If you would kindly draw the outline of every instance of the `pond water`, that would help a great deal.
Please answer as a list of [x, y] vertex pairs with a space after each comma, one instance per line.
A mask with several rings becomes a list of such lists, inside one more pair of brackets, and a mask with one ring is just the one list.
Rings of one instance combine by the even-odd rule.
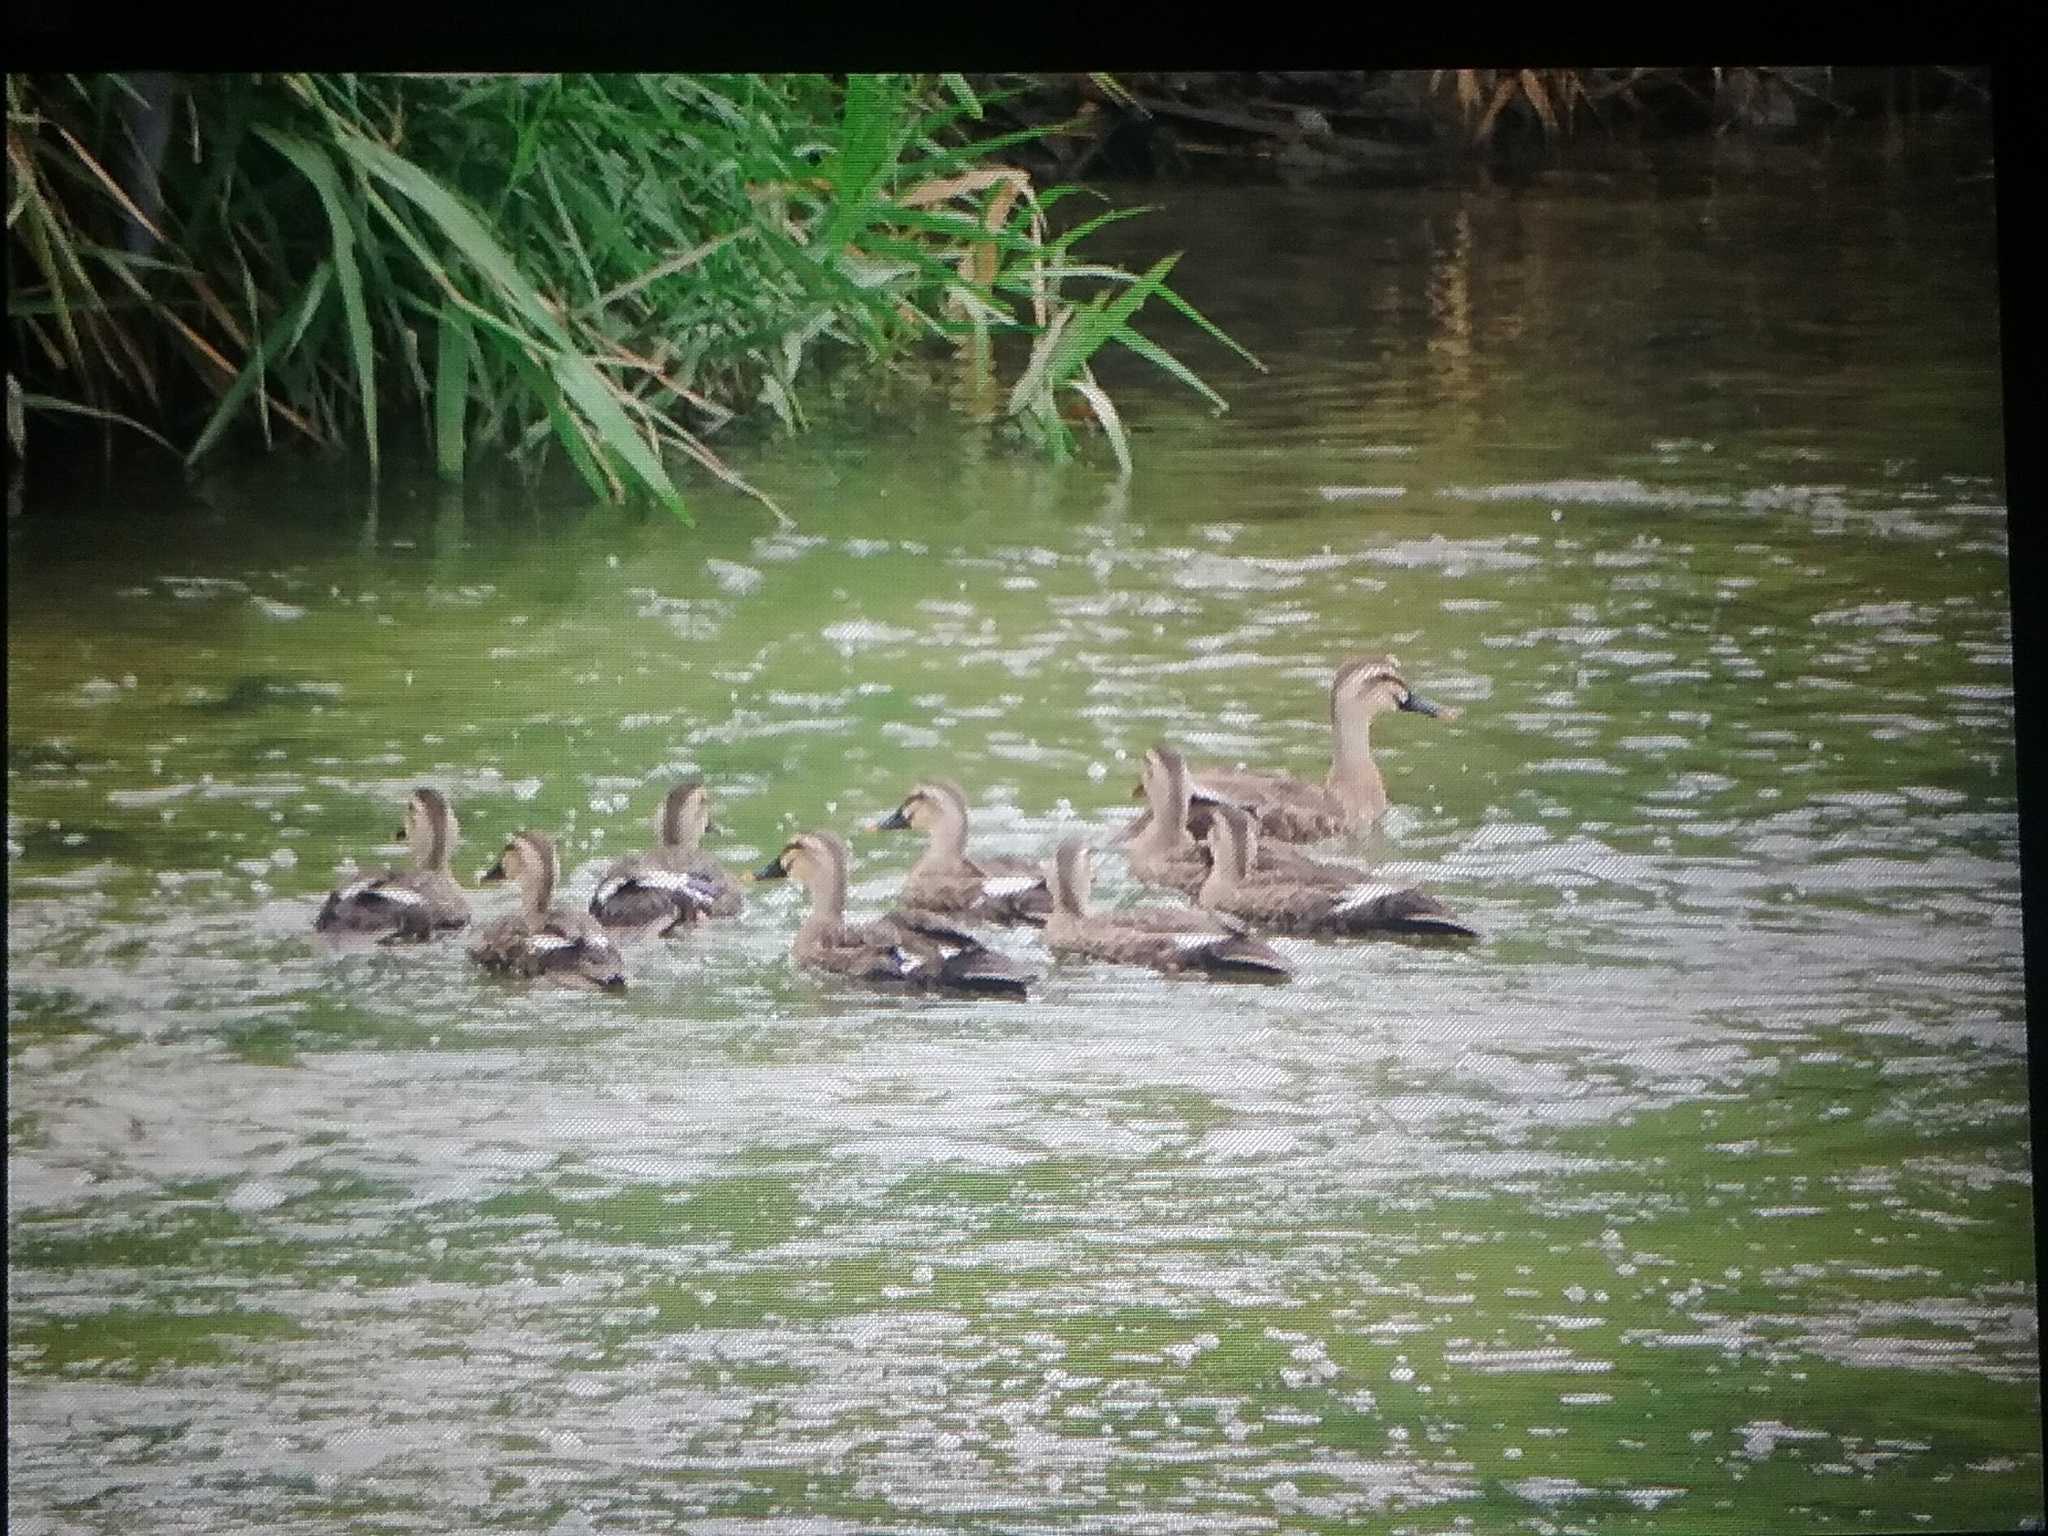
[[[1122, 235], [1135, 255], [1185, 247], [1182, 289], [1267, 362], [1264, 376], [1159, 326], [1234, 402], [1225, 418], [1114, 367], [1139, 469], [1120, 489], [1098, 455], [1057, 470], [922, 417], [742, 454], [799, 526], [700, 488], [699, 524], [400, 479], [378, 501], [302, 468], [207, 491], [31, 511], [8, 529], [9, 1522], [19, 1531], [1821, 1530], [2009, 1527], [2043, 1512], [1991, 182], [1967, 144], [1896, 158], [1844, 148], [1556, 172], [1511, 190], [1182, 191]], [[1428, 884], [1486, 931], [1474, 948], [1292, 942], [1294, 984], [1245, 990], [1048, 960], [1027, 930], [999, 941], [1046, 972], [1028, 1005], [877, 998], [791, 969], [800, 891], [758, 886], [741, 921], [630, 949], [625, 997], [528, 992], [477, 975], [458, 945], [334, 955], [309, 941], [319, 898], [382, 846], [414, 784], [442, 786], [463, 814], [465, 882], [523, 825], [558, 832], [575, 901], [607, 859], [642, 846], [667, 785], [703, 773], [735, 868], [820, 825], [851, 836], [857, 911], [888, 903], [916, 847], [860, 828], [928, 773], [966, 785], [979, 848], [1027, 853], [1121, 828], [1144, 747], [1320, 774], [1335, 663], [1386, 649], [1459, 719], [1388, 716], [1375, 737], [1396, 807], [1381, 830], [1333, 853]], [[1139, 899], [1117, 856], [1103, 854], [1099, 901]]]

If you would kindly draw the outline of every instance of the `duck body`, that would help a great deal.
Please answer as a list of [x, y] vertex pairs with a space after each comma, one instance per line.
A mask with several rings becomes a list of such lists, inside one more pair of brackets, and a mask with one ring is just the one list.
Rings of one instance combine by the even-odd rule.
[[1192, 769], [1190, 780], [1195, 806], [1193, 831], [1202, 836], [1212, 812], [1204, 802], [1234, 804], [1252, 813], [1266, 842], [1317, 842], [1379, 821], [1390, 805], [1385, 783], [1371, 751], [1370, 730], [1373, 718], [1392, 709], [1451, 720], [1457, 712], [1411, 691], [1394, 656], [1355, 657], [1339, 666], [1331, 684], [1332, 759], [1327, 775], [1320, 784], [1282, 773], [1208, 768]]
[[872, 922], [851, 923], [844, 917], [847, 859], [845, 845], [834, 833], [812, 832], [796, 837], [756, 875], [757, 879], [797, 878], [809, 890], [812, 906], [797, 934], [791, 953], [799, 965], [891, 990], [1025, 998], [1033, 977], [1008, 957], [988, 948], [975, 935], [927, 912], [900, 910]]
[[656, 845], [651, 851], [618, 860], [604, 872], [589, 905], [589, 913], [606, 927], [673, 934], [702, 919], [736, 916], [744, 906], [740, 885], [716, 859], [699, 851], [697, 844], [709, 822], [709, 796], [701, 782], [689, 781], [672, 789], [656, 815]]
[[1070, 840], [1057, 851], [1048, 877], [1055, 905], [1044, 927], [1044, 942], [1055, 953], [1148, 968], [1166, 975], [1198, 974], [1212, 978], [1285, 982], [1293, 976], [1284, 959], [1269, 946], [1247, 934], [1242, 924], [1188, 909], [1143, 908], [1093, 914], [1087, 910], [1091, 851], [1079, 840]]
[[1211, 827], [1212, 868], [1197, 897], [1200, 905], [1272, 931], [1311, 936], [1388, 936], [1475, 939], [1481, 935], [1438, 898], [1419, 888], [1366, 879], [1339, 890], [1249, 870], [1249, 855], [1258, 833], [1248, 813], [1233, 807], [1219, 808]]
[[468, 899], [449, 871], [449, 860], [460, 830], [453, 809], [439, 791], [421, 787], [410, 797], [398, 838], [410, 846], [416, 868], [409, 870], [388, 869], [331, 891], [314, 920], [315, 931], [334, 936], [378, 936], [383, 943], [422, 941], [466, 927], [472, 915]]
[[996, 923], [1042, 925], [1051, 910], [1051, 897], [1041, 870], [1029, 860], [1004, 855], [971, 857], [967, 854], [968, 808], [964, 792], [949, 780], [930, 780], [919, 783], [892, 814], [874, 823], [875, 830], [915, 829], [927, 832], [927, 847], [907, 877], [898, 899], [903, 908]]
[[[1171, 748], [1155, 744], [1145, 755], [1140, 787], [1147, 801], [1147, 809], [1126, 835], [1126, 858], [1133, 875], [1143, 882], [1177, 891], [1192, 901], [1210, 872], [1210, 857], [1189, 831], [1190, 822], [1203, 823], [1192, 813], [1195, 806], [1214, 812], [1217, 801], [1195, 801], [1192, 780], [1183, 758]], [[1359, 880], [1359, 871], [1312, 858], [1289, 846], [1261, 843], [1255, 856], [1259, 872], [1305, 884], [1341, 888]]]
[[515, 835], [494, 867], [482, 876], [486, 881], [513, 879], [521, 886], [521, 910], [484, 926], [469, 947], [469, 956], [476, 964], [496, 972], [581, 990], [623, 991], [627, 984], [622, 955], [601, 923], [587, 913], [550, 903], [559, 868], [554, 845], [544, 834], [528, 831]]

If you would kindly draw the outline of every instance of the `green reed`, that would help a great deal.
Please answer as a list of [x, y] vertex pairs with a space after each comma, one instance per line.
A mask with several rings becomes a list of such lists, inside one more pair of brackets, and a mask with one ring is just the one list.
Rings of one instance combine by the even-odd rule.
[[[1136, 352], [1221, 408], [1220, 396], [1131, 322], [1155, 297], [1236, 348], [1167, 285], [1173, 257], [1137, 274], [1079, 257], [1077, 243], [1129, 210], [1112, 210], [1055, 234], [1047, 214], [1071, 189], [1039, 189], [1003, 153], [1038, 132], [976, 135], [985, 103], [961, 76], [425, 75], [178, 76], [161, 161], [137, 148], [145, 93], [132, 76], [10, 76], [8, 94], [11, 391], [29, 412], [80, 413], [142, 432], [194, 465], [231, 439], [360, 446], [375, 474], [398, 419], [415, 412], [442, 475], [455, 479], [485, 453], [535, 468], [557, 447], [599, 497], [649, 496], [689, 521], [671, 466], [685, 461], [757, 497], [710, 443], [723, 427], [749, 414], [801, 430], [825, 381], [843, 369], [936, 379], [949, 359], [967, 383], [968, 410], [1065, 458], [1076, 446], [1059, 401], [1078, 397], [1129, 474], [1128, 436], [1090, 361], [1112, 342]], [[162, 199], [145, 194], [153, 162]]]

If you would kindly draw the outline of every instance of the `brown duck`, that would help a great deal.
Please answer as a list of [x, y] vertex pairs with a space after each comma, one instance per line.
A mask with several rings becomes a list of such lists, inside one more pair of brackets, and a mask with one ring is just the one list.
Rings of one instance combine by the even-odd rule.
[[1446, 719], [1456, 718], [1457, 711], [1424, 698], [1410, 689], [1392, 655], [1354, 658], [1339, 666], [1329, 691], [1333, 755], [1328, 773], [1320, 785], [1285, 774], [1211, 768], [1192, 769], [1191, 786], [1197, 809], [1196, 832], [1203, 832], [1209, 801], [1242, 805], [1256, 816], [1262, 837], [1290, 842], [1314, 842], [1377, 822], [1386, 812], [1389, 802], [1384, 780], [1371, 752], [1370, 729], [1373, 718], [1392, 709]]
[[409, 846], [415, 867], [409, 871], [391, 870], [353, 882], [330, 893], [315, 920], [316, 931], [333, 934], [382, 935], [381, 943], [425, 939], [462, 928], [470, 919], [469, 902], [450, 872], [450, 859], [460, 831], [453, 808], [439, 791], [424, 786], [412, 792], [396, 837]]
[[753, 877], [762, 880], [794, 878], [808, 890], [811, 906], [794, 940], [792, 955], [800, 965], [895, 990], [951, 992], [1025, 998], [1032, 977], [1007, 957], [985, 947], [975, 936], [927, 913], [899, 910], [873, 922], [854, 924], [845, 920], [848, 856], [844, 841], [831, 832], [808, 832], [792, 839]]
[[1218, 806], [1210, 826], [1211, 871], [1197, 895], [1198, 905], [1280, 933], [1326, 936], [1362, 936], [1373, 935], [1472, 939], [1480, 936], [1438, 898], [1418, 888], [1365, 880], [1341, 891], [1253, 871], [1249, 864], [1259, 836], [1249, 813], [1235, 807]]
[[[1126, 835], [1125, 853], [1132, 873], [1143, 882], [1172, 889], [1192, 899], [1209, 874], [1209, 858], [1189, 830], [1192, 782], [1181, 754], [1161, 744], [1147, 749], [1141, 770], [1140, 791], [1147, 799], [1147, 812]], [[1266, 844], [1259, 850], [1257, 867], [1262, 874], [1282, 875], [1303, 883], [1339, 887], [1358, 881], [1358, 871], [1313, 859], [1284, 844]]]
[[488, 882], [510, 879], [518, 884], [522, 898], [521, 911], [486, 925], [469, 948], [470, 958], [486, 968], [573, 988], [622, 992], [627, 983], [621, 954], [600, 923], [586, 912], [550, 903], [560, 875], [558, 855], [552, 839], [536, 831], [524, 831], [511, 838], [496, 863], [479, 878]]
[[963, 790], [949, 780], [929, 780], [918, 783], [894, 811], [874, 823], [874, 830], [916, 829], [927, 833], [926, 849], [909, 872], [899, 897], [902, 907], [993, 922], [1043, 925], [1051, 909], [1051, 896], [1040, 868], [1029, 860], [1010, 856], [967, 856], [968, 806]]
[[1284, 982], [1293, 974], [1280, 954], [1245, 932], [1242, 925], [1191, 909], [1146, 908], [1091, 914], [1088, 907], [1092, 875], [1092, 850], [1079, 838], [1062, 843], [1047, 868], [1054, 907], [1044, 929], [1044, 942], [1052, 951], [1121, 964], [1144, 966], [1168, 975], [1197, 974], [1209, 977]]
[[655, 819], [656, 841], [653, 850], [616, 861], [602, 874], [588, 911], [607, 927], [672, 934], [703, 918], [736, 916], [743, 906], [740, 884], [716, 859], [700, 852], [697, 845], [710, 823], [709, 792], [699, 780], [679, 783], [664, 799]]

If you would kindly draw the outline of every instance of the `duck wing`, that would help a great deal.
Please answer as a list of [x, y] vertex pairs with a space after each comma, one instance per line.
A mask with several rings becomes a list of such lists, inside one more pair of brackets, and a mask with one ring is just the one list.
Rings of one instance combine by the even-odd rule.
[[608, 991], [624, 991], [626, 980], [622, 955], [601, 924], [585, 913], [558, 908], [549, 912], [540, 928], [527, 937], [525, 974], [538, 975], [561, 985]]
[[980, 880], [977, 914], [990, 921], [1009, 923], [1025, 923], [1042, 927], [1051, 914], [1052, 898], [1042, 867], [1029, 860], [1012, 856], [973, 860], [973, 866]]
[[1254, 873], [1282, 876], [1292, 881], [1341, 890], [1357, 885], [1363, 877], [1363, 872], [1355, 868], [1313, 858], [1301, 853], [1289, 844], [1272, 841], [1260, 841]]
[[361, 879], [330, 893], [315, 920], [315, 931], [335, 933], [383, 934], [391, 938], [429, 938], [437, 926], [459, 926], [468, 919], [467, 904], [461, 901], [459, 917], [454, 923], [436, 923], [437, 907], [421, 887], [423, 878], [419, 873], [387, 870], [381, 874]]
[[901, 948], [924, 957], [931, 968], [928, 972], [933, 984], [979, 994], [1024, 997], [1034, 976], [1006, 955], [985, 946], [976, 935], [925, 912], [898, 909], [872, 926], [897, 932]]
[[702, 913], [709, 917], [736, 917], [742, 910], [744, 902], [740, 884], [718, 860], [700, 852], [692, 855], [687, 866], [687, 872], [698, 879], [712, 894]]
[[1199, 770], [1191, 781], [1190, 829], [1198, 838], [1206, 835], [1211, 802], [1219, 800], [1242, 807], [1256, 818], [1262, 837], [1282, 842], [1317, 842], [1343, 832], [1349, 823], [1344, 810], [1323, 787], [1288, 775], [1231, 770]]
[[638, 856], [617, 862], [602, 876], [589, 904], [589, 914], [605, 926], [630, 928], [659, 926], [664, 935], [711, 913], [726, 893], [698, 873], [671, 869], [651, 858]]

